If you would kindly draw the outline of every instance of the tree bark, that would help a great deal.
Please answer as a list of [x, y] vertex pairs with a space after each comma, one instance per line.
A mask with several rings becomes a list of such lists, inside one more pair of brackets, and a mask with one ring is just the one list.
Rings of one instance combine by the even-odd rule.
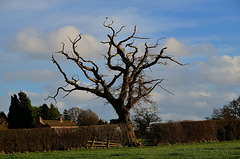
[[120, 126], [122, 133], [122, 144], [125, 146], [136, 147], [143, 146], [137, 140], [133, 129], [133, 125], [130, 118], [129, 108], [128, 110], [125, 106], [117, 107], [121, 109], [116, 110], [117, 113], [119, 117], [118, 119], [120, 124]]

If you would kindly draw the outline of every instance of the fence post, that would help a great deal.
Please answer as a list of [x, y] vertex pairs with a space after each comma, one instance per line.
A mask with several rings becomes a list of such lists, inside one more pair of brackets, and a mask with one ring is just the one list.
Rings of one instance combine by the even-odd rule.
[[108, 149], [110, 146], [110, 140], [108, 138], [107, 143], [106, 147], [107, 146]]
[[94, 147], [95, 137], [95, 135], [92, 140], [91, 147], [92, 149]]

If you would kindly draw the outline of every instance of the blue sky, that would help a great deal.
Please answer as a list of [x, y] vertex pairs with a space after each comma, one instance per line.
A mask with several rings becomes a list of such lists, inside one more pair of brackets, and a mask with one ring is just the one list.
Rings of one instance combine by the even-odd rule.
[[[161, 89], [156, 89], [152, 97], [156, 102], [163, 120], [202, 120], [212, 113], [213, 108], [221, 107], [240, 95], [240, 15], [240, 1], [236, 0], [170, 0], [166, 1], [156, 0], [143, 1], [143, 0], [122, 1], [94, 0], [90, 1], [82, 0], [43, 0], [39, 1], [33, 0], [0, 0], [0, 56], [0, 111], [8, 112], [11, 96], [21, 90], [27, 93], [31, 100], [33, 105], [38, 106], [44, 103], [55, 102], [50, 100], [44, 101], [48, 94], [54, 94], [58, 86], [64, 85], [64, 80], [51, 60], [51, 54], [61, 49], [61, 42], [68, 44], [67, 36], [75, 38], [77, 34], [82, 33], [84, 38], [79, 46], [81, 54], [102, 63], [101, 54], [107, 49], [99, 42], [107, 38], [108, 30], [101, 25], [107, 16], [115, 20], [114, 27], [118, 28], [123, 25], [128, 25], [122, 32], [122, 37], [132, 34], [133, 26], [137, 24], [137, 35], [151, 38], [148, 42], [155, 42], [158, 38], [165, 37], [166, 39], [161, 42], [161, 46], [168, 46], [166, 53], [183, 62], [190, 64], [184, 67], [180, 67], [173, 64], [154, 68], [154, 76], [168, 79], [162, 86], [171, 91], [174, 96]], [[58, 107], [60, 111], [77, 106], [84, 109], [90, 108], [102, 118], [107, 120], [118, 117], [110, 105], [105, 105], [105, 100], [97, 99], [93, 95], [82, 92], [77, 92], [65, 98], [58, 97]], [[72, 64], [59, 58], [65, 70], [71, 73], [76, 72]], [[88, 84], [87, 80], [81, 77], [83, 83]]]

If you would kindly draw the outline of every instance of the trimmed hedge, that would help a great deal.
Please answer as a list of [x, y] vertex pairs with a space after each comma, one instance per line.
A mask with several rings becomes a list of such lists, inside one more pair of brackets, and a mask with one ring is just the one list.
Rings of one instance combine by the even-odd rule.
[[39, 151], [62, 150], [84, 148], [87, 146], [87, 141], [90, 140], [106, 141], [110, 140], [112, 142], [117, 142], [123, 144], [122, 142], [124, 137], [119, 125], [102, 125], [100, 126], [87, 126], [81, 127], [74, 129], [49, 129], [45, 128], [39, 129], [18, 129], [0, 130], [0, 153], [30, 152]]
[[224, 141], [239, 140], [240, 138], [240, 120], [210, 120], [208, 121], [191, 121], [175, 122], [156, 124], [152, 125], [147, 137], [149, 145], [169, 144], [182, 143], [198, 142], [213, 141]]

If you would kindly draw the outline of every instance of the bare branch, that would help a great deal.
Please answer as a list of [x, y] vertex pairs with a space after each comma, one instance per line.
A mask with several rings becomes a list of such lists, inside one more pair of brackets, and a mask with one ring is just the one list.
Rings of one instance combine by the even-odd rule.
[[68, 90], [62, 87], [58, 87], [56, 94], [53, 96], [49, 96], [44, 100], [48, 100], [50, 98], [55, 99], [53, 100], [57, 103], [56, 97], [58, 96], [60, 90], [63, 90], [65, 92], [69, 92], [67, 94], [62, 97], [64, 98], [70, 94], [72, 92], [78, 89], [74, 88], [70, 90]]
[[172, 95], [174, 95], [174, 94], [170, 92], [170, 91], [159, 85], [159, 87], [167, 92]]
[[125, 25], [123, 26], [119, 29], [120, 30], [116, 32], [116, 35], [121, 32], [124, 27], [127, 27]]
[[122, 72], [121, 72], [117, 75], [115, 75], [113, 79], [108, 85], [109, 89], [111, 87], [122, 74]]

